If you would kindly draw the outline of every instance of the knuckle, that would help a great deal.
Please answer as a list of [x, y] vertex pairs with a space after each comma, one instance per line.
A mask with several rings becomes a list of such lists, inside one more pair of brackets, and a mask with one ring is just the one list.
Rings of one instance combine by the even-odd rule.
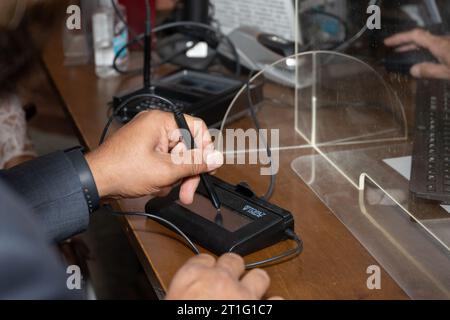
[[230, 275], [229, 271], [223, 268], [216, 268], [214, 277], [216, 282], [220, 284], [224, 284], [228, 283], [233, 280], [232, 279]]
[[197, 267], [201, 264], [212, 265], [215, 263], [215, 259], [213, 256], [206, 254], [202, 253], [202, 254], [197, 255], [192, 258], [188, 261], [187, 265], [192, 265]]
[[167, 173], [167, 176], [170, 177], [171, 177], [171, 170], [173, 170], [174, 161], [172, 157], [170, 160], [171, 161], [162, 161], [158, 164], [160, 172], [163, 173]]
[[198, 257], [202, 259], [207, 260], [212, 263], [215, 262], [215, 258], [213, 256], [203, 253], [200, 254], [196, 257]]
[[255, 278], [259, 278], [262, 281], [269, 282], [270, 280], [270, 278], [268, 274], [265, 270], [259, 269], [253, 269], [253, 270], [249, 272], [251, 272]]
[[144, 111], [146, 115], [146, 116], [150, 117], [154, 117], [154, 116], [158, 115], [159, 111], [154, 109], [149, 109]]
[[147, 117], [149, 112], [150, 112], [149, 110], [145, 110], [140, 112], [133, 118], [134, 121], [139, 119], [143, 119]]
[[192, 120], [195, 125], [203, 131], [206, 129], [207, 129], [207, 127], [205, 123], [202, 119], [197, 117], [193, 117]]
[[215, 262], [215, 258], [209, 255], [205, 254], [200, 254], [190, 259], [183, 267], [183, 269], [187, 272], [197, 272], [202, 271], [202, 272], [206, 270], [207, 266], [212, 266]]
[[416, 37], [424, 36], [426, 33], [423, 29], [417, 28], [416, 28], [412, 31], [412, 35]]
[[194, 162], [191, 166], [191, 176], [195, 176], [202, 172], [202, 168], [200, 164], [195, 164]]
[[201, 268], [200, 265], [193, 263], [192, 264], [188, 264], [183, 267], [180, 271], [182, 271], [182, 274], [189, 275], [195, 276], [198, 272], [201, 272]]
[[146, 110], [139, 112], [135, 118], [138, 118], [142, 120], [143, 121], [154, 121], [158, 116], [158, 110], [151, 109], [147, 109], [149, 110]]
[[244, 259], [242, 257], [235, 253], [228, 253], [224, 255], [223, 256], [223, 257], [232, 261], [234, 262], [232, 263], [244, 265]]
[[194, 121], [195, 118], [193, 116], [186, 114], [184, 114], [184, 116], [186, 120], [189, 124], [192, 123], [194, 123], [195, 119]]
[[192, 177], [193, 176], [196, 175], [202, 172], [203, 170], [203, 162], [202, 155], [197, 152], [191, 152], [190, 163], [189, 163]]
[[203, 123], [203, 120], [201, 118], [197, 117], [192, 117], [192, 119], [194, 122]]
[[207, 132], [208, 132], [208, 128], [205, 122], [201, 119], [200, 119], [202, 126], [203, 129]]

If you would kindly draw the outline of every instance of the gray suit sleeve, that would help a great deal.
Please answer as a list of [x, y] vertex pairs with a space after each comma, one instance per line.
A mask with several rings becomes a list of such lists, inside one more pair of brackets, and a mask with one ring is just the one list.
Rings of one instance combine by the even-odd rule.
[[27, 205], [33, 210], [44, 227], [48, 238], [52, 241], [61, 241], [83, 231], [87, 228], [89, 220], [89, 212], [80, 181], [77, 173], [71, 162], [63, 152], [56, 152], [25, 163], [9, 170], [0, 171], [0, 178], [22, 197]]
[[30, 210], [17, 195], [12, 192], [0, 181], [0, 237], [0, 299], [84, 299], [84, 290], [69, 290], [66, 284], [67, 279], [62, 262], [58, 259], [56, 254], [50, 247], [40, 224]]

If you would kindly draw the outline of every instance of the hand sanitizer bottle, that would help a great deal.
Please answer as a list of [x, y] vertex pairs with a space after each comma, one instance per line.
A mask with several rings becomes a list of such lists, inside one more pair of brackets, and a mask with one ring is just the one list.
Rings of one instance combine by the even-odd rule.
[[96, 75], [100, 78], [108, 78], [116, 75], [117, 73], [112, 66], [114, 58], [114, 47], [113, 43], [114, 37], [114, 12], [110, 0], [98, 0], [98, 7], [95, 11], [92, 18], [94, 50], [95, 59]]
[[[114, 55], [116, 56], [119, 52], [128, 42], [128, 31], [127, 20], [126, 7], [118, 3], [118, 1], [114, 0], [116, 3], [116, 8], [114, 16], [114, 32], [113, 41]], [[129, 57], [128, 52], [128, 48], [123, 49], [117, 58], [116, 64], [119, 70], [126, 70], [128, 65], [128, 61]]]

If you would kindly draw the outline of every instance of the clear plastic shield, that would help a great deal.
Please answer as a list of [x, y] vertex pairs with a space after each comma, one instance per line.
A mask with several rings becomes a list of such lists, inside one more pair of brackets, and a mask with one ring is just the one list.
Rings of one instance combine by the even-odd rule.
[[[248, 176], [250, 181], [259, 180], [269, 182], [267, 175], [281, 177], [294, 176], [306, 183], [412, 298], [450, 298], [450, 214], [445, 206], [415, 198], [409, 191], [410, 157], [412, 153], [412, 139], [408, 129], [414, 118], [414, 105], [403, 105], [397, 96], [378, 71], [356, 58], [335, 52], [315, 51], [295, 55], [277, 62], [252, 77], [248, 84], [244, 86], [231, 105], [230, 109], [245, 105], [250, 109], [247, 116], [235, 122], [229, 122], [226, 115], [221, 128], [222, 137], [220, 141], [229, 161], [235, 161], [244, 154], [247, 160], [254, 155], [256, 169], [243, 171], [241, 179]], [[258, 143], [233, 144], [229, 138], [230, 129], [240, 129], [247, 133], [255, 130]], [[272, 75], [284, 72], [283, 82]], [[292, 185], [292, 193], [298, 192], [301, 199], [300, 189]]]

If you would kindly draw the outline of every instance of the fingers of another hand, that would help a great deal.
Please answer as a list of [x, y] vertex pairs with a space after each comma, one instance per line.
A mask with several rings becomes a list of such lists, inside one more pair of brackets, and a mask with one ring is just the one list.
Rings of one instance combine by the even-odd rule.
[[192, 266], [194, 265], [199, 266], [206, 267], [210, 268], [215, 266], [216, 264], [216, 260], [213, 256], [206, 254], [200, 254], [191, 258], [186, 262], [185, 266]]
[[425, 48], [429, 48], [429, 47], [434, 45], [437, 37], [433, 35], [427, 31], [420, 29], [415, 29], [413, 30], [396, 34], [390, 37], [385, 39], [385, 44], [388, 46], [398, 46], [408, 44], [415, 44]]
[[168, 290], [167, 299], [177, 299], [182, 298], [191, 284], [200, 279], [203, 274], [205, 274], [206, 270], [213, 268], [215, 266], [216, 262], [215, 258], [209, 255], [204, 254], [200, 254], [193, 257], [188, 260], [178, 271], [172, 281]]
[[[266, 272], [260, 269], [255, 269], [249, 272], [239, 282], [239, 279], [245, 271], [244, 261], [240, 256], [233, 254], [226, 254], [222, 256], [216, 261], [212, 256], [202, 254], [191, 258], [177, 273], [174, 278], [168, 291], [167, 299], [192, 298], [205, 297], [205, 292], [209, 292], [211, 299], [218, 298], [230, 298], [261, 299], [266, 292], [270, 284], [270, 279]], [[271, 297], [272, 300], [280, 300], [283, 298], [277, 297]], [[216, 282], [211, 282], [212, 279], [216, 279]]]
[[177, 284], [179, 286], [186, 286], [198, 279], [204, 274], [206, 270], [213, 268], [216, 264], [216, 260], [213, 256], [205, 254], [200, 254], [192, 257], [179, 269], [173, 281], [173, 284]]
[[441, 57], [447, 53], [443, 52], [442, 45], [445, 41], [443, 38], [434, 35], [427, 31], [420, 29], [414, 29], [414, 30], [397, 34], [385, 39], [385, 44], [392, 47], [401, 46], [418, 46], [427, 49], [434, 55], [438, 58], [443, 58]]
[[410, 51], [419, 49], [419, 47], [417, 45], [413, 44], [406, 44], [408, 45], [404, 45], [399, 47], [394, 50], [397, 52], [401, 52], [399, 53]]
[[242, 285], [250, 292], [252, 299], [261, 299], [264, 295], [269, 287], [270, 283], [270, 279], [268, 275], [264, 270], [260, 269], [253, 269], [244, 276], [241, 281]]
[[234, 278], [239, 279], [244, 272], [245, 270], [245, 266], [243, 258], [238, 255], [232, 253], [228, 253], [221, 256], [217, 261], [217, 262], [216, 266], [225, 270], [229, 272]]
[[417, 78], [424, 78], [443, 79], [450, 80], [450, 68], [446, 66], [441, 64], [431, 63], [422, 63], [416, 65], [412, 67], [410, 71], [411, 75]]

